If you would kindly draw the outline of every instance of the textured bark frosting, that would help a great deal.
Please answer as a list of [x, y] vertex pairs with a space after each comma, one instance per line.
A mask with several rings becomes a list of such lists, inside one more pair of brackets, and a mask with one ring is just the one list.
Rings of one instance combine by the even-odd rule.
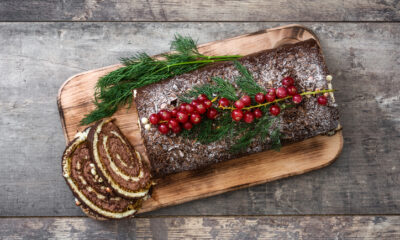
[[143, 161], [141, 155], [133, 149], [129, 142], [122, 134], [118, 128], [110, 121], [103, 120], [95, 124], [90, 131], [89, 136], [91, 155], [98, 169], [100, 174], [109, 185], [114, 189], [117, 194], [126, 198], [141, 198], [147, 195], [152, 184], [151, 179], [150, 168], [147, 163]]
[[71, 142], [64, 152], [62, 159], [62, 165], [63, 175], [68, 185], [71, 189], [75, 196], [82, 205], [81, 206], [85, 213], [97, 219], [112, 218], [122, 218], [131, 216], [135, 214], [140, 205], [142, 200], [128, 200], [120, 197], [115, 194], [110, 187], [97, 172], [95, 165], [89, 153], [89, 149], [87, 139], [89, 129], [87, 129]]
[[[279, 86], [282, 78], [286, 76], [292, 76], [295, 80], [295, 87], [302, 92], [311, 90], [328, 88], [326, 77], [328, 73], [321, 51], [314, 39], [308, 41], [264, 51], [244, 57], [240, 61], [252, 74], [256, 82], [265, 89]], [[269, 140], [263, 141], [256, 139], [246, 151], [240, 154], [233, 154], [228, 150], [235, 142], [231, 139], [223, 139], [217, 142], [205, 145], [174, 135], [163, 135], [154, 127], [146, 131], [142, 125], [141, 129], [147, 153], [152, 165], [153, 174], [158, 177], [177, 172], [201, 168], [217, 162], [236, 158], [242, 155], [264, 151], [270, 148]], [[135, 100], [140, 118], [147, 117], [163, 108], [175, 105], [178, 96], [200, 84], [210, 83], [213, 76], [219, 76], [233, 83], [234, 77], [240, 74], [231, 62], [227, 62], [213, 65], [154, 84], [141, 88], [137, 90]], [[339, 126], [337, 106], [331, 100], [327, 106], [318, 105], [315, 97], [308, 98], [304, 97], [303, 102], [294, 108], [286, 110], [280, 115], [279, 127], [284, 136], [283, 143], [300, 141], [317, 135], [327, 133]]]

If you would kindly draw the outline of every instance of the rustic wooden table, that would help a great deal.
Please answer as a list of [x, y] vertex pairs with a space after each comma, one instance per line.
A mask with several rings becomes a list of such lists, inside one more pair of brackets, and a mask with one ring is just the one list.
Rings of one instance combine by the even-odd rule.
[[[0, 239], [81, 238], [95, 239], [100, 238], [211, 238], [241, 239], [272, 238], [308, 239], [312, 238], [345, 239], [350, 238], [393, 239], [400, 238], [400, 79], [400, 3], [396, 1], [308, 1], [304, 0], [286, 1], [182, 1], [175, 0], [155, 1], [119, 0], [99, 1], [1, 0], [0, 8]], [[345, 144], [342, 154], [331, 166], [317, 171], [152, 212], [125, 221], [99, 222], [86, 218], [74, 204], [73, 197], [61, 176], [60, 157], [65, 146], [56, 103], [57, 89], [70, 76], [80, 72], [116, 63], [119, 58], [143, 50], [153, 54], [167, 51], [169, 41], [175, 33], [191, 35], [203, 43], [290, 23], [300, 23], [314, 30], [320, 38], [329, 68], [335, 79], [336, 97], [340, 107]]]

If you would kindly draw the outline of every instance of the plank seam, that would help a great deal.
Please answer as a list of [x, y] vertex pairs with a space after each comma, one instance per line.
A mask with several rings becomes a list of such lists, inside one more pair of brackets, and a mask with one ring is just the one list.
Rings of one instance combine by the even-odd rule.
[[281, 20], [283, 21], [276, 20], [250, 21], [252, 20], [246, 21], [225, 20], [205, 21], [201, 20], [179, 21], [136, 21], [112, 20], [92, 20], [88, 21], [78, 20], [71, 21], [65, 20], [46, 20], [42, 21], [34, 20], [36, 21], [20, 20], [11, 20], [13, 21], [2, 20], [0, 23], [399, 23], [400, 20], [382, 21], [375, 21], [371, 20], [363, 21], [351, 21], [329, 20], [318, 21], [296, 20]]
[[[250, 217], [248, 218], [255, 217], [280, 217], [284, 218], [289, 217], [364, 217], [387, 216], [387, 217], [394, 216], [400, 216], [400, 213], [396, 213], [392, 214], [384, 213], [386, 214], [301, 214], [295, 215], [291, 214], [277, 215], [175, 215], [158, 215], [142, 216], [136, 215], [133, 219], [138, 218], [136, 219], [157, 218], [223, 218], [244, 217]], [[41, 218], [80, 218], [84, 219], [85, 218], [90, 218], [86, 216], [0, 216], [0, 219], [18, 219]]]

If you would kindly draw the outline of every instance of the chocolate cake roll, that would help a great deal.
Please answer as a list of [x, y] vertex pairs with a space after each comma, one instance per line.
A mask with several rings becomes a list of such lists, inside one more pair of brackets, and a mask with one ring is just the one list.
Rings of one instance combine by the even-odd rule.
[[142, 199], [134, 200], [128, 200], [117, 196], [111, 188], [97, 172], [95, 165], [89, 153], [89, 149], [87, 139], [88, 133], [90, 129], [88, 128], [77, 136], [68, 146], [65, 151], [62, 158], [62, 167], [63, 175], [68, 185], [71, 189], [76, 198], [76, 204], [81, 206], [82, 210], [88, 215], [93, 218], [101, 220], [111, 218], [116, 219], [128, 217], [134, 215], [141, 204]]
[[132, 199], [145, 197], [147, 195], [152, 184], [150, 170], [150, 166], [144, 161], [139, 153], [133, 149], [128, 140], [123, 135], [118, 128], [111, 120], [103, 120], [96, 123], [91, 129], [88, 137], [90, 145], [90, 154], [95, 164], [99, 171], [100, 176], [106, 181], [117, 194], [123, 197]]
[[[295, 80], [295, 86], [299, 92], [328, 88], [328, 83], [326, 79], [328, 72], [319, 46], [314, 39], [260, 52], [244, 57], [239, 60], [249, 71], [257, 83], [266, 90], [272, 87], [278, 87], [282, 79], [286, 76], [292, 76]], [[263, 140], [257, 139], [243, 152], [239, 154], [232, 153], [229, 149], [234, 143], [234, 139], [223, 139], [213, 143], [205, 145], [182, 137], [178, 135], [163, 135], [154, 127], [147, 130], [141, 125], [141, 130], [147, 153], [152, 165], [153, 175], [158, 177], [177, 172], [201, 168], [214, 163], [235, 158], [245, 154], [260, 152], [271, 148], [270, 139]], [[136, 91], [135, 101], [140, 118], [149, 117], [152, 113], [156, 113], [162, 108], [173, 108], [177, 103], [177, 97], [192, 89], [194, 86], [212, 82], [211, 77], [217, 76], [221, 77], [235, 85], [234, 79], [240, 74], [232, 62], [225, 62], [212, 65], [141, 88]], [[294, 108], [288, 109], [279, 115], [280, 120], [278, 126], [283, 135], [281, 139], [283, 143], [297, 142], [321, 134], [326, 134], [338, 127], [338, 110], [332, 94], [327, 106], [318, 105], [315, 97], [308, 98], [304, 97], [303, 101]]]
[[106, 218], [100, 215], [95, 213], [85, 206], [80, 205], [81, 210], [89, 217], [93, 219], [103, 221], [108, 220], [108, 218]]

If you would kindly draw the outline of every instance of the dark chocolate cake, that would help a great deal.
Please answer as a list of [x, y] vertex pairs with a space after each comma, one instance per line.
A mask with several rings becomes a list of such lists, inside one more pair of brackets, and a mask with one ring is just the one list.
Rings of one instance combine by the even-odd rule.
[[116, 195], [112, 189], [98, 173], [95, 165], [90, 156], [87, 138], [89, 128], [83, 132], [79, 133], [78, 137], [73, 140], [66, 149], [63, 155], [62, 164], [63, 175], [68, 185], [71, 189], [76, 198], [76, 204], [81, 206], [82, 210], [87, 214], [93, 218], [101, 220], [109, 218], [124, 218], [134, 215], [141, 204], [142, 199], [132, 200], [126, 199]]
[[123, 135], [118, 128], [111, 120], [102, 120], [95, 124], [90, 131], [88, 137], [90, 153], [93, 160], [99, 171], [100, 176], [106, 181], [117, 194], [125, 198], [142, 198], [147, 195], [152, 184], [151, 180], [150, 167], [147, 163], [143, 161], [139, 152], [135, 151], [127, 139]]
[[[278, 86], [283, 77], [289, 75], [296, 79], [295, 86], [299, 92], [328, 88], [328, 83], [326, 79], [328, 72], [319, 46], [314, 39], [298, 43], [260, 52], [242, 58], [238, 61], [246, 67], [260, 86], [266, 89]], [[155, 128], [146, 129], [141, 125], [142, 134], [147, 153], [152, 165], [153, 175], [158, 177], [177, 172], [201, 168], [214, 163], [239, 157], [240, 155], [260, 152], [271, 148], [270, 140], [255, 140], [243, 153], [235, 154], [227, 150], [233, 145], [232, 139], [224, 139], [210, 144], [204, 145], [198, 142], [184, 138], [178, 135], [163, 135]], [[232, 62], [225, 62], [215, 64], [138, 89], [136, 93], [135, 100], [140, 118], [147, 117], [163, 108], [174, 107], [177, 101], [177, 96], [183, 94], [197, 85], [211, 82], [211, 77], [218, 76], [230, 81], [235, 85], [233, 79], [240, 74]], [[295, 107], [284, 111], [280, 116], [279, 125], [283, 143], [297, 142], [321, 134], [326, 134], [338, 127], [338, 109], [333, 100], [329, 102], [327, 106], [320, 106], [315, 98], [305, 98], [302, 102]]]

